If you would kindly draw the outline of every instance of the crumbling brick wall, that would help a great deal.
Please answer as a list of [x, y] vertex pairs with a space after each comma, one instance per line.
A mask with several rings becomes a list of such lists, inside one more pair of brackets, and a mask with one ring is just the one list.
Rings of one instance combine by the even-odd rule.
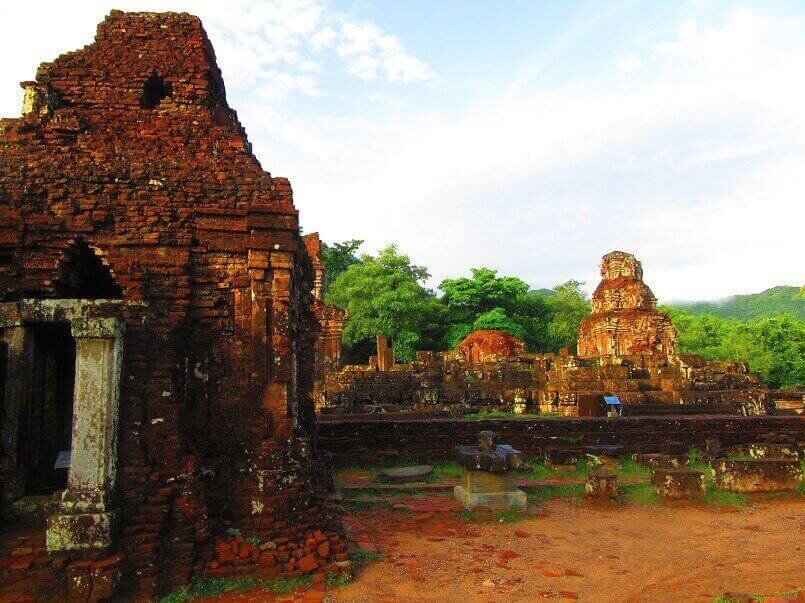
[[0, 120], [0, 296], [5, 300], [70, 296], [65, 260], [78, 247], [89, 246], [107, 266], [124, 299], [145, 302], [147, 310], [127, 317], [122, 379], [119, 478], [125, 582], [143, 593], [161, 592], [187, 580], [192, 571], [240, 571], [217, 562], [211, 536], [234, 524], [246, 535], [277, 543], [278, 554], [254, 561], [264, 571], [309, 572], [346, 558], [325, 505], [324, 477], [317, 468], [312, 404], [313, 348], [318, 328], [312, 309], [313, 267], [300, 237], [289, 181], [262, 171], [234, 111], [227, 106], [224, 83], [200, 20], [184, 13], [111, 13], [98, 27], [95, 43], [39, 66], [35, 82], [27, 82], [23, 118]]

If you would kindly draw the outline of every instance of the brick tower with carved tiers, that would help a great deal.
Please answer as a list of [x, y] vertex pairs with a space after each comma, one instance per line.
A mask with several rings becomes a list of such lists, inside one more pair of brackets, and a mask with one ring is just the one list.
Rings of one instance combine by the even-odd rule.
[[649, 287], [644, 283], [641, 263], [631, 254], [619, 251], [613, 251], [603, 257], [600, 271], [602, 279], [593, 295], [591, 315], [583, 320], [580, 326], [578, 338], [578, 355], [584, 357], [621, 356], [632, 355], [674, 354], [676, 331], [669, 317], [657, 310], [657, 300]]
[[[34, 347], [26, 343], [45, 320], [72, 330], [77, 352], [72, 466], [66, 492], [75, 498], [59, 498], [58, 522], [48, 525], [48, 547], [55, 556], [102, 548], [95, 556], [120, 555], [124, 588], [151, 596], [187, 582], [192, 573], [218, 577], [242, 573], [298, 573], [344, 568], [345, 546], [326, 507], [328, 478], [317, 462], [312, 401], [313, 349], [318, 327], [313, 311], [314, 270], [300, 235], [290, 184], [261, 169], [235, 113], [227, 104], [223, 79], [200, 19], [184, 13], [112, 13], [98, 27], [94, 43], [41, 65], [34, 81], [26, 82], [22, 118], [0, 120], [0, 297], [3, 335], [14, 363], [5, 385], [4, 462], [0, 463], [0, 490], [7, 501], [25, 492], [10, 457], [25, 449], [14, 404], [26, 404], [24, 360]], [[79, 367], [98, 358], [107, 359], [109, 388], [86, 389]], [[86, 465], [102, 467], [102, 479], [86, 488], [74, 479]], [[107, 521], [92, 540], [78, 528], [85, 517]], [[100, 441], [75, 442], [87, 425], [106, 430]], [[81, 328], [89, 323], [110, 326], [106, 331]], [[92, 597], [110, 595], [94, 585]], [[57, 581], [44, 588], [67, 588]]]

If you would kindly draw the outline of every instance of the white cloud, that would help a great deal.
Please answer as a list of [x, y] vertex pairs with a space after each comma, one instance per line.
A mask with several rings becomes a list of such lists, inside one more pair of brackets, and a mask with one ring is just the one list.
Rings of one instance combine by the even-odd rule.
[[639, 58], [635, 56], [631, 56], [627, 57], [623, 57], [619, 58], [616, 65], [619, 71], [626, 72], [631, 72], [639, 70], [643, 65], [643, 61]]
[[330, 132], [332, 166], [291, 164], [283, 170], [294, 176], [296, 196], [307, 229], [321, 230], [327, 239], [366, 238], [369, 248], [396, 241], [418, 262], [432, 267], [433, 283], [474, 266], [490, 265], [544, 287], [575, 276], [595, 286], [599, 256], [615, 248], [634, 252], [645, 262], [648, 281], [660, 298], [719, 297], [730, 293], [756, 291], [775, 284], [805, 282], [801, 248], [805, 153], [805, 84], [798, 76], [805, 68], [805, 42], [795, 36], [803, 21], [773, 21], [740, 11], [717, 27], [683, 26], [650, 52], [660, 58], [644, 61], [640, 78], [614, 82], [618, 75], [607, 71], [548, 90], [518, 91], [464, 111], [419, 113], [394, 120], [379, 132]]
[[[184, 10], [200, 16], [211, 38], [229, 91], [257, 87], [265, 100], [275, 100], [294, 92], [310, 96], [322, 96], [322, 84], [315, 75], [323, 72], [323, 64], [331, 59], [340, 64], [345, 72], [366, 80], [405, 84], [433, 79], [431, 68], [409, 53], [398, 38], [383, 31], [371, 22], [353, 23], [343, 14], [329, 8], [320, 0], [227, 0], [174, 0], [168, 7], [163, 0], [119, 0], [113, 7], [125, 10]], [[21, 92], [15, 87], [17, 82], [33, 78], [37, 61], [53, 59], [63, 52], [90, 42], [96, 25], [111, 8], [106, 0], [79, 0], [70, 2], [49, 3], [47, 19], [39, 18], [40, 6], [28, 3], [0, 3], [0, 56], [4, 56], [0, 74], [3, 84], [0, 94], [0, 115], [19, 115]], [[30, 35], [29, 28], [9, 26], [9, 24], [37, 22], [36, 35]], [[345, 56], [333, 49], [345, 46], [356, 49]], [[365, 46], [361, 46], [359, 30], [366, 31]]]
[[365, 80], [375, 80], [379, 73], [385, 73], [388, 82], [409, 83], [415, 81], [427, 81], [435, 79], [435, 74], [426, 64], [408, 54], [402, 44], [396, 37], [386, 34], [378, 27], [370, 22], [359, 22], [349, 21], [342, 24], [340, 42], [337, 48], [338, 54], [349, 60], [349, 71]]
[[[433, 80], [432, 70], [409, 55], [403, 44], [373, 24], [348, 19], [312, 2], [240, 4], [176, 1], [174, 9], [200, 13], [211, 35], [230, 95], [259, 156], [272, 173], [291, 177], [305, 231], [319, 230], [326, 240], [366, 238], [368, 250], [395, 241], [434, 274], [433, 282], [484, 264], [521, 277], [540, 287], [577, 277], [595, 286], [599, 257], [614, 248], [633, 252], [644, 262], [647, 280], [661, 299], [718, 297], [731, 293], [755, 291], [779, 283], [805, 283], [801, 249], [805, 171], [805, 43], [802, 19], [776, 20], [748, 11], [735, 11], [715, 27], [692, 21], [660, 33], [652, 48], [641, 53], [621, 44], [618, 56], [606, 57], [607, 67], [578, 79], [539, 88], [539, 77], [523, 77], [484, 102], [464, 107], [407, 105], [404, 110], [383, 113], [382, 123], [350, 109], [340, 113], [329, 105], [337, 100], [319, 77], [335, 64], [378, 86], [366, 94], [372, 101], [392, 105], [396, 96], [378, 84]], [[107, 6], [102, 2], [53, 4], [51, 19], [38, 21], [36, 37], [24, 28], [8, 28], [0, 38], [4, 83], [0, 88], [0, 113], [19, 114], [18, 98], [9, 104], [7, 94], [17, 95], [16, 82], [33, 77], [34, 63], [87, 43]], [[279, 108], [275, 101], [266, 103], [259, 94], [323, 96], [329, 103], [313, 115]], [[17, 3], [0, 7], [0, 22], [20, 22], [37, 8]], [[550, 61], [560, 60], [580, 41], [572, 35], [566, 43], [551, 46]], [[543, 68], [548, 58], [534, 57]]]

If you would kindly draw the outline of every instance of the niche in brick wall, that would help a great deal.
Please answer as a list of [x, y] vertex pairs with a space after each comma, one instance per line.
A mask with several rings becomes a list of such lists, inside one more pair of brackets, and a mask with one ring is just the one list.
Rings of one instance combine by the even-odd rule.
[[141, 107], [148, 109], [153, 109], [157, 107], [164, 98], [171, 96], [172, 91], [170, 85], [165, 82], [164, 79], [155, 73], [152, 74], [143, 86], [143, 93], [141, 101]]

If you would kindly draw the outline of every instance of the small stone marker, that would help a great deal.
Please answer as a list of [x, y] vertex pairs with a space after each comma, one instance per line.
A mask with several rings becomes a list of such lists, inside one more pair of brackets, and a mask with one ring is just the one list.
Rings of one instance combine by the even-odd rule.
[[597, 470], [588, 475], [585, 487], [585, 495], [592, 498], [607, 500], [615, 498], [618, 494], [617, 474], [611, 471]]
[[65, 451], [59, 451], [54, 467], [54, 469], [69, 469], [71, 465], [71, 450]]
[[743, 493], [789, 491], [796, 490], [801, 482], [803, 476], [800, 461], [786, 458], [755, 458], [753, 459], [720, 459], [713, 461], [714, 481], [717, 486], [729, 491]]
[[429, 465], [416, 465], [418, 466], [399, 467], [387, 469], [381, 472], [382, 477], [393, 483], [409, 483], [422, 481], [426, 477], [432, 474], [434, 468]]
[[652, 471], [651, 483], [656, 493], [663, 498], [674, 499], [691, 499], [698, 498], [705, 489], [705, 477], [703, 472], [687, 469], [659, 469]]
[[466, 508], [484, 507], [492, 510], [499, 511], [525, 507], [527, 503], [526, 493], [517, 488], [517, 472], [526, 466], [522, 453], [507, 445], [495, 445], [495, 434], [490, 431], [483, 431], [479, 434], [477, 446], [460, 446], [456, 448], [456, 459], [463, 469], [461, 484], [454, 487], [454, 497]]

